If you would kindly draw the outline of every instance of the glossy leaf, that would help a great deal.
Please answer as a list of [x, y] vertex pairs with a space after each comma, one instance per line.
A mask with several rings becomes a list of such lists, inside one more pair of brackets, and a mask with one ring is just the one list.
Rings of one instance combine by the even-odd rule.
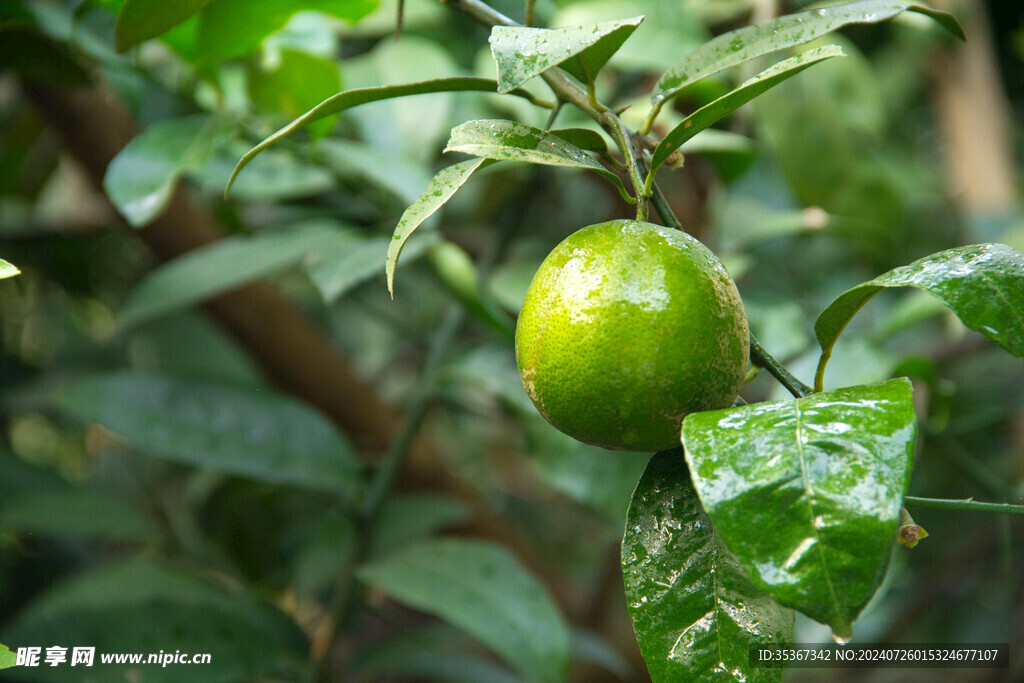
[[540, 583], [522, 568], [515, 557], [502, 547], [479, 541], [445, 539], [416, 544], [379, 562], [363, 567], [358, 574], [367, 583], [382, 590], [395, 599], [419, 610], [433, 614], [459, 627], [485, 644], [498, 654], [511, 666], [529, 680], [557, 683], [564, 680], [568, 672], [570, 640], [568, 629], [551, 598]]
[[57, 491], [40, 491], [8, 497], [0, 505], [0, 525], [21, 532], [67, 536], [82, 536], [131, 541], [144, 541], [158, 538], [159, 530], [152, 520], [138, 508], [122, 500], [103, 493], [73, 489]]
[[[497, 85], [494, 80], [471, 77], [451, 77], [397, 85], [363, 88], [342, 92], [324, 101], [262, 141], [241, 158], [233, 171], [225, 189], [225, 197], [229, 194], [233, 183], [239, 172], [256, 156], [265, 149], [306, 124], [359, 105], [384, 100], [431, 93], [472, 91], [479, 92], [495, 92]], [[510, 93], [527, 99], [535, 103], [542, 104], [531, 94], [524, 90], [516, 89]]]
[[685, 86], [705, 77], [772, 52], [806, 43], [849, 24], [882, 22], [906, 10], [925, 14], [933, 18], [954, 34], [964, 39], [963, 30], [952, 15], [918, 5], [892, 0], [860, 0], [855, 2], [786, 15], [764, 23], [724, 33], [707, 42], [680, 60], [661, 76], [652, 94], [653, 117], [665, 102], [679, 94]]
[[628, 194], [619, 177], [606, 169], [592, 157], [555, 133], [548, 133], [534, 127], [511, 121], [496, 119], [469, 121], [454, 128], [445, 151], [455, 151], [495, 160], [519, 161], [540, 164], [588, 169], [598, 173], [615, 184], [623, 198], [631, 203], [636, 203]]
[[0, 259], [0, 279], [6, 279], [17, 275], [21, 272], [17, 267], [3, 259]]
[[123, 52], [147, 40], [161, 35], [170, 29], [180, 24], [201, 10], [211, 0], [178, 0], [169, 2], [168, 0], [125, 0], [118, 15], [114, 31], [114, 41], [117, 52]]
[[340, 231], [322, 224], [312, 223], [279, 231], [249, 236], [228, 237], [180, 256], [159, 267], [144, 278], [131, 293], [121, 314], [121, 325], [125, 327], [189, 307], [260, 277], [267, 276], [299, 261], [306, 255], [331, 247], [340, 240]]
[[838, 638], [850, 638], [854, 620], [880, 585], [896, 535], [902, 499], [909, 482], [916, 429], [910, 380], [900, 378], [877, 384], [844, 388], [792, 401], [779, 401], [693, 414], [683, 420], [683, 442], [694, 485], [713, 524], [750, 576], [781, 603], [831, 626]]
[[406, 209], [399, 221], [387, 249], [386, 262], [386, 273], [389, 292], [394, 296], [394, 276], [398, 260], [408, 239], [415, 230], [447, 202], [475, 171], [494, 162], [481, 158], [477, 158], [456, 163], [441, 170], [435, 175], [422, 195]]
[[1015, 356], [1024, 358], [1024, 255], [1004, 244], [981, 244], [955, 248], [927, 256], [906, 266], [902, 266], [844, 292], [821, 313], [815, 323], [815, 331], [822, 350], [815, 383], [820, 385], [833, 348], [843, 330], [855, 314], [878, 292], [889, 287], [915, 287], [931, 293], [956, 314], [966, 326], [979, 332]]
[[703, 107], [687, 117], [667, 134], [660, 142], [652, 155], [651, 168], [646, 181], [649, 187], [658, 168], [674, 151], [697, 134], [732, 113], [740, 107], [768, 90], [815, 64], [836, 56], [844, 56], [842, 49], [834, 45], [826, 45], [806, 52], [778, 63], [750, 79], [734, 90]]
[[140, 374], [118, 373], [81, 379], [56, 391], [52, 398], [57, 407], [80, 421], [99, 423], [144, 453], [177, 462], [266, 481], [335, 492], [352, 499], [359, 488], [358, 466], [350, 444], [325, 417], [296, 400], [264, 390], [253, 391], [189, 380]]
[[356, 22], [376, 8], [379, 0], [212, 0], [200, 13], [197, 38], [198, 58], [209, 63], [244, 55], [256, 49], [267, 36], [282, 28], [293, 15], [301, 11], [318, 11], [351, 22]]
[[642, 16], [590, 25], [551, 29], [516, 26], [494, 26], [490, 38], [491, 51], [498, 70], [498, 92], [505, 93], [553, 67], [560, 66], [585, 83], [593, 81], [599, 71], [643, 20]]
[[[182, 667], [101, 664], [99, 653], [127, 652], [210, 653], [210, 662], [188, 668], [187, 680], [199, 682], [253, 680], [282, 677], [296, 679], [307, 660], [308, 642], [299, 627], [284, 613], [244, 591], [206, 576], [145, 559], [133, 559], [81, 573], [42, 594], [5, 626], [2, 638], [13, 646], [87, 646], [96, 648], [95, 661], [87, 676], [70, 679], [172, 681], [182, 681]], [[4, 675], [35, 681], [69, 681], [69, 663], [56, 667], [13, 668]]]
[[154, 123], [125, 146], [109, 164], [102, 184], [110, 199], [129, 223], [136, 227], [144, 226], [161, 214], [172, 196], [177, 180], [186, 171], [201, 167], [210, 156], [215, 141], [224, 131], [217, 118], [206, 115], [198, 115], [182, 118], [165, 120]]
[[794, 612], [781, 606], [743, 572], [737, 559], [715, 531], [696, 494], [680, 449], [655, 454], [638, 484], [629, 509], [622, 546], [622, 562], [627, 602], [640, 648], [654, 683], [678, 681], [782, 681], [783, 669], [753, 668], [748, 663], [749, 646], [761, 644], [787, 644], [793, 639]]

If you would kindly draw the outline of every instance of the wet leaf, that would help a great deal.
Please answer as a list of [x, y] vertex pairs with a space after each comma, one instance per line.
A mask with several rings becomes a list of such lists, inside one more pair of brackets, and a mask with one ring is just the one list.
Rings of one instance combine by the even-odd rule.
[[529, 680], [556, 683], [565, 680], [568, 670], [570, 642], [569, 630], [551, 598], [541, 584], [523, 569], [516, 558], [502, 547], [484, 542], [458, 539], [445, 539], [419, 543], [359, 570], [361, 579], [411, 607], [433, 614], [471, 634], [498, 654], [512, 667]]
[[433, 178], [423, 194], [411, 205], [405, 211], [399, 221], [387, 250], [386, 261], [386, 273], [389, 292], [394, 296], [394, 275], [399, 257], [408, 238], [422, 223], [445, 204], [476, 170], [494, 162], [481, 158], [459, 162], [440, 170]]
[[893, 0], [862, 0], [839, 5], [786, 15], [762, 24], [743, 28], [721, 34], [684, 57], [661, 76], [652, 94], [652, 103], [657, 111], [668, 100], [676, 96], [689, 84], [708, 76], [766, 54], [806, 43], [849, 24], [858, 23], [877, 23], [888, 19], [904, 11], [911, 11], [929, 15], [958, 37], [964, 38], [963, 30], [951, 14]]
[[505, 93], [553, 67], [560, 66], [585, 83], [593, 80], [604, 65], [643, 20], [642, 16], [590, 25], [553, 29], [500, 26], [493, 27], [490, 39], [491, 49], [498, 71], [498, 92]]
[[307, 254], [334, 246], [342, 236], [337, 229], [318, 223], [310, 223], [285, 230], [250, 236], [235, 236], [226, 238], [178, 257], [152, 271], [131, 292], [120, 317], [123, 328], [198, 304], [210, 298], [258, 278], [272, 274], [299, 261]]
[[911, 383], [905, 377], [873, 385], [850, 387], [791, 401], [778, 401], [688, 415], [683, 424], [683, 441], [695, 488], [713, 524], [750, 576], [781, 603], [831, 626], [837, 637], [849, 638], [853, 622], [881, 583], [897, 533], [902, 499], [909, 482], [916, 429]]
[[822, 350], [815, 381], [819, 386], [836, 341], [853, 316], [878, 292], [889, 287], [916, 287], [933, 295], [954, 312], [967, 327], [979, 332], [1015, 356], [1024, 358], [1024, 255], [1004, 244], [981, 244], [955, 248], [930, 255], [906, 266], [902, 266], [844, 292], [821, 313], [815, 323], [815, 331]]
[[834, 45], [826, 45], [806, 52], [778, 63], [750, 79], [737, 88], [694, 112], [675, 127], [662, 139], [652, 155], [651, 168], [646, 182], [649, 187], [658, 168], [674, 151], [697, 134], [732, 113], [740, 107], [761, 94], [815, 64], [835, 56], [844, 56], [842, 49]]
[[295, 485], [334, 492], [353, 500], [360, 486], [358, 465], [350, 444], [324, 416], [296, 400], [264, 390], [247, 390], [193, 380], [132, 373], [118, 373], [82, 378], [55, 392], [51, 400], [58, 408], [80, 421], [99, 423], [145, 454], [212, 470], [249, 477], [263, 481]]
[[188, 19], [202, 9], [211, 0], [179, 0], [171, 2], [164, 0], [125, 0], [118, 15], [114, 32], [115, 46], [118, 52], [123, 52], [147, 40], [158, 36]]
[[[365, 88], [345, 91], [327, 99], [262, 141], [242, 156], [228, 180], [225, 190], [225, 197], [229, 194], [233, 183], [241, 170], [262, 151], [306, 124], [359, 105], [377, 101], [430, 93], [471, 91], [480, 92], [495, 92], [497, 85], [494, 80], [471, 77], [452, 77], [395, 85]], [[524, 90], [517, 89], [509, 93], [522, 97], [534, 103], [539, 103], [532, 94]]]
[[640, 647], [654, 683], [687, 680], [720, 681], [782, 681], [783, 669], [753, 668], [748, 663], [749, 646], [759, 644], [785, 644], [792, 641], [794, 613], [778, 604], [743, 572], [737, 559], [715, 531], [696, 494], [680, 449], [655, 454], [639, 482], [628, 512], [622, 548], [622, 561], [627, 602]]
[[615, 184], [623, 198], [632, 203], [636, 203], [628, 194], [619, 177], [606, 169], [592, 157], [555, 133], [547, 133], [531, 126], [511, 121], [495, 119], [469, 121], [454, 128], [445, 151], [455, 151], [495, 160], [521, 161], [532, 163], [588, 169], [598, 173]]

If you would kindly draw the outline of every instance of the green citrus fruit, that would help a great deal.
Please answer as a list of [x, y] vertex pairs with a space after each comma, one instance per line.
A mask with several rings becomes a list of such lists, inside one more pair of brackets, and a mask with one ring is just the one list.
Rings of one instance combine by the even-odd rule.
[[517, 323], [515, 344], [518, 367], [524, 387], [541, 414], [558, 429], [582, 441], [612, 449], [655, 451], [679, 446], [682, 419], [687, 413], [731, 406], [748, 368], [749, 332], [739, 293], [721, 262], [698, 241], [683, 232], [644, 222], [616, 220], [583, 228], [566, 238], [548, 255], [531, 282]]

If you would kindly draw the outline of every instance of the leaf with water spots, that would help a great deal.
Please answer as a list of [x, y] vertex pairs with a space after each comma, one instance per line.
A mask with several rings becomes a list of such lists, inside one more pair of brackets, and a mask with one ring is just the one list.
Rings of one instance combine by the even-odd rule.
[[750, 645], [787, 644], [793, 640], [794, 612], [783, 607], [750, 580], [711, 523], [696, 494], [680, 449], [655, 454], [632, 495], [622, 546], [622, 563], [626, 596], [638, 643], [654, 683], [685, 680], [769, 682], [782, 680], [783, 669], [750, 667], [748, 655]]
[[652, 119], [666, 102], [676, 96], [688, 85], [703, 78], [766, 54], [806, 43], [849, 24], [862, 23], [878, 23], [905, 11], [912, 11], [930, 16], [955, 35], [964, 38], [963, 30], [951, 14], [921, 6], [893, 0], [862, 0], [839, 5], [782, 16], [762, 24], [742, 28], [722, 34], [704, 44], [677, 62], [661, 76], [652, 94]]
[[628, 194], [619, 177], [605, 168], [596, 160], [581, 149], [554, 132], [549, 133], [528, 125], [506, 120], [495, 119], [469, 121], [454, 128], [445, 151], [455, 151], [495, 160], [520, 161], [539, 164], [580, 168], [595, 171], [615, 184], [623, 198], [630, 203], [636, 203]]
[[931, 293], [956, 314], [967, 327], [979, 332], [1015, 356], [1024, 358], [1024, 256], [1005, 244], [980, 244], [956, 248], [936, 253], [890, 271], [874, 279], [847, 290], [830, 304], [819, 316], [815, 324], [815, 331], [822, 350], [815, 383], [820, 386], [833, 348], [843, 330], [856, 313], [878, 292], [888, 287], [915, 287]]
[[494, 26], [490, 37], [491, 51], [498, 70], [498, 92], [505, 93], [553, 67], [560, 66], [582, 81], [591, 83], [599, 71], [644, 19], [643, 15], [633, 18], [588, 25], [551, 29], [526, 27]]
[[475, 171], [495, 162], [482, 158], [476, 158], [457, 163], [440, 170], [432, 179], [423, 194], [411, 205], [406, 209], [399, 221], [387, 250], [386, 261], [386, 275], [389, 292], [394, 296], [394, 277], [399, 257], [407, 240], [416, 229], [447, 202]]
[[695, 489], [717, 531], [754, 581], [782, 603], [832, 627], [837, 637], [849, 638], [854, 620], [881, 584], [899, 525], [899, 512], [910, 477], [916, 428], [911, 383], [904, 377], [877, 384], [844, 388], [791, 401], [778, 401], [692, 414], [684, 420], [682, 436]]
[[836, 56], [845, 56], [841, 48], [835, 45], [826, 45], [806, 52], [778, 63], [750, 79], [737, 88], [696, 111], [681, 122], [661, 140], [653, 154], [647, 181], [649, 187], [658, 168], [679, 147], [698, 133], [730, 114], [759, 95], [815, 64]]

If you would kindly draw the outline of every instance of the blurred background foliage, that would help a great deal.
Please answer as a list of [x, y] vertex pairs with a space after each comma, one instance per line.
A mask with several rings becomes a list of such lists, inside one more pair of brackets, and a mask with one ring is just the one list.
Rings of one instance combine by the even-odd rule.
[[[394, 37], [395, 0], [331, 2], [213, 0], [202, 14], [121, 54], [114, 47], [118, 0], [0, 1], [0, 254], [23, 272], [0, 283], [0, 643], [82, 641], [110, 651], [213, 651], [215, 665], [188, 670], [193, 680], [287, 679], [508, 681], [531, 676], [493, 645], [410, 608], [380, 574], [355, 578], [363, 565], [382, 567], [418, 541], [446, 534], [504, 547], [504, 559], [545, 586], [571, 634], [572, 680], [642, 680], [645, 675], [625, 609], [618, 554], [626, 505], [650, 454], [608, 452], [575, 443], [544, 423], [521, 390], [507, 329], [536, 267], [553, 245], [581, 226], [631, 214], [611, 185], [580, 173], [506, 164], [481, 172], [405, 247], [392, 302], [384, 284], [384, 252], [397, 220], [440, 166], [449, 129], [470, 118], [505, 117], [543, 127], [548, 112], [512, 97], [449, 92], [365, 105], [319, 122], [264, 154], [241, 174], [229, 201], [221, 196], [234, 162], [253, 144], [336, 91], [455, 75], [493, 75], [486, 30], [436, 1], [406, 0], [402, 37]], [[934, 0], [963, 21], [970, 42], [956, 45], [937, 26], [906, 16], [879, 26], [849, 28], [836, 37], [850, 56], [808, 70], [687, 145], [685, 164], [660, 181], [687, 228], [720, 255], [736, 277], [754, 333], [800, 378], [810, 380], [817, 357], [812, 326], [816, 314], [844, 289], [937, 249], [996, 240], [1024, 250], [1021, 173], [1024, 147], [1024, 11], [1016, 0]], [[972, 333], [926, 295], [883, 293], [857, 317], [833, 356], [826, 382], [831, 388], [904, 374], [913, 377], [921, 430], [911, 494], [1020, 503], [1024, 494], [1024, 366]], [[1019, 517], [912, 509], [931, 536], [913, 550], [895, 549], [888, 582], [857, 625], [859, 642], [1024, 642], [1024, 525]], [[535, 7], [541, 25], [556, 26], [648, 15], [596, 84], [605, 102], [631, 103], [626, 122], [643, 120], [649, 88], [663, 69], [713, 34], [809, 4], [782, 0], [539, 0]], [[422, 419], [403, 475], [374, 518], [371, 543], [331, 482], [351, 471], [304, 472], [304, 460], [342, 450], [352, 468], [372, 469], [416, 406]], [[690, 88], [662, 118], [662, 128], [715, 97], [747, 73], [728, 73]], [[451, 262], [468, 255], [475, 265], [485, 307], [461, 290]], [[743, 390], [748, 402], [786, 395], [770, 377], [760, 376]], [[799, 620], [796, 641], [826, 640], [827, 628]], [[495, 8], [521, 19], [523, 2], [500, 0]], [[150, 667], [134, 672], [145, 680], [182, 675]], [[81, 390], [83, 380], [117, 383], [99, 394]], [[567, 109], [558, 124], [593, 126]], [[1019, 651], [1009, 678], [1024, 676]], [[70, 675], [36, 668], [30, 677]], [[492, 596], [514, 606], [517, 594]]]

